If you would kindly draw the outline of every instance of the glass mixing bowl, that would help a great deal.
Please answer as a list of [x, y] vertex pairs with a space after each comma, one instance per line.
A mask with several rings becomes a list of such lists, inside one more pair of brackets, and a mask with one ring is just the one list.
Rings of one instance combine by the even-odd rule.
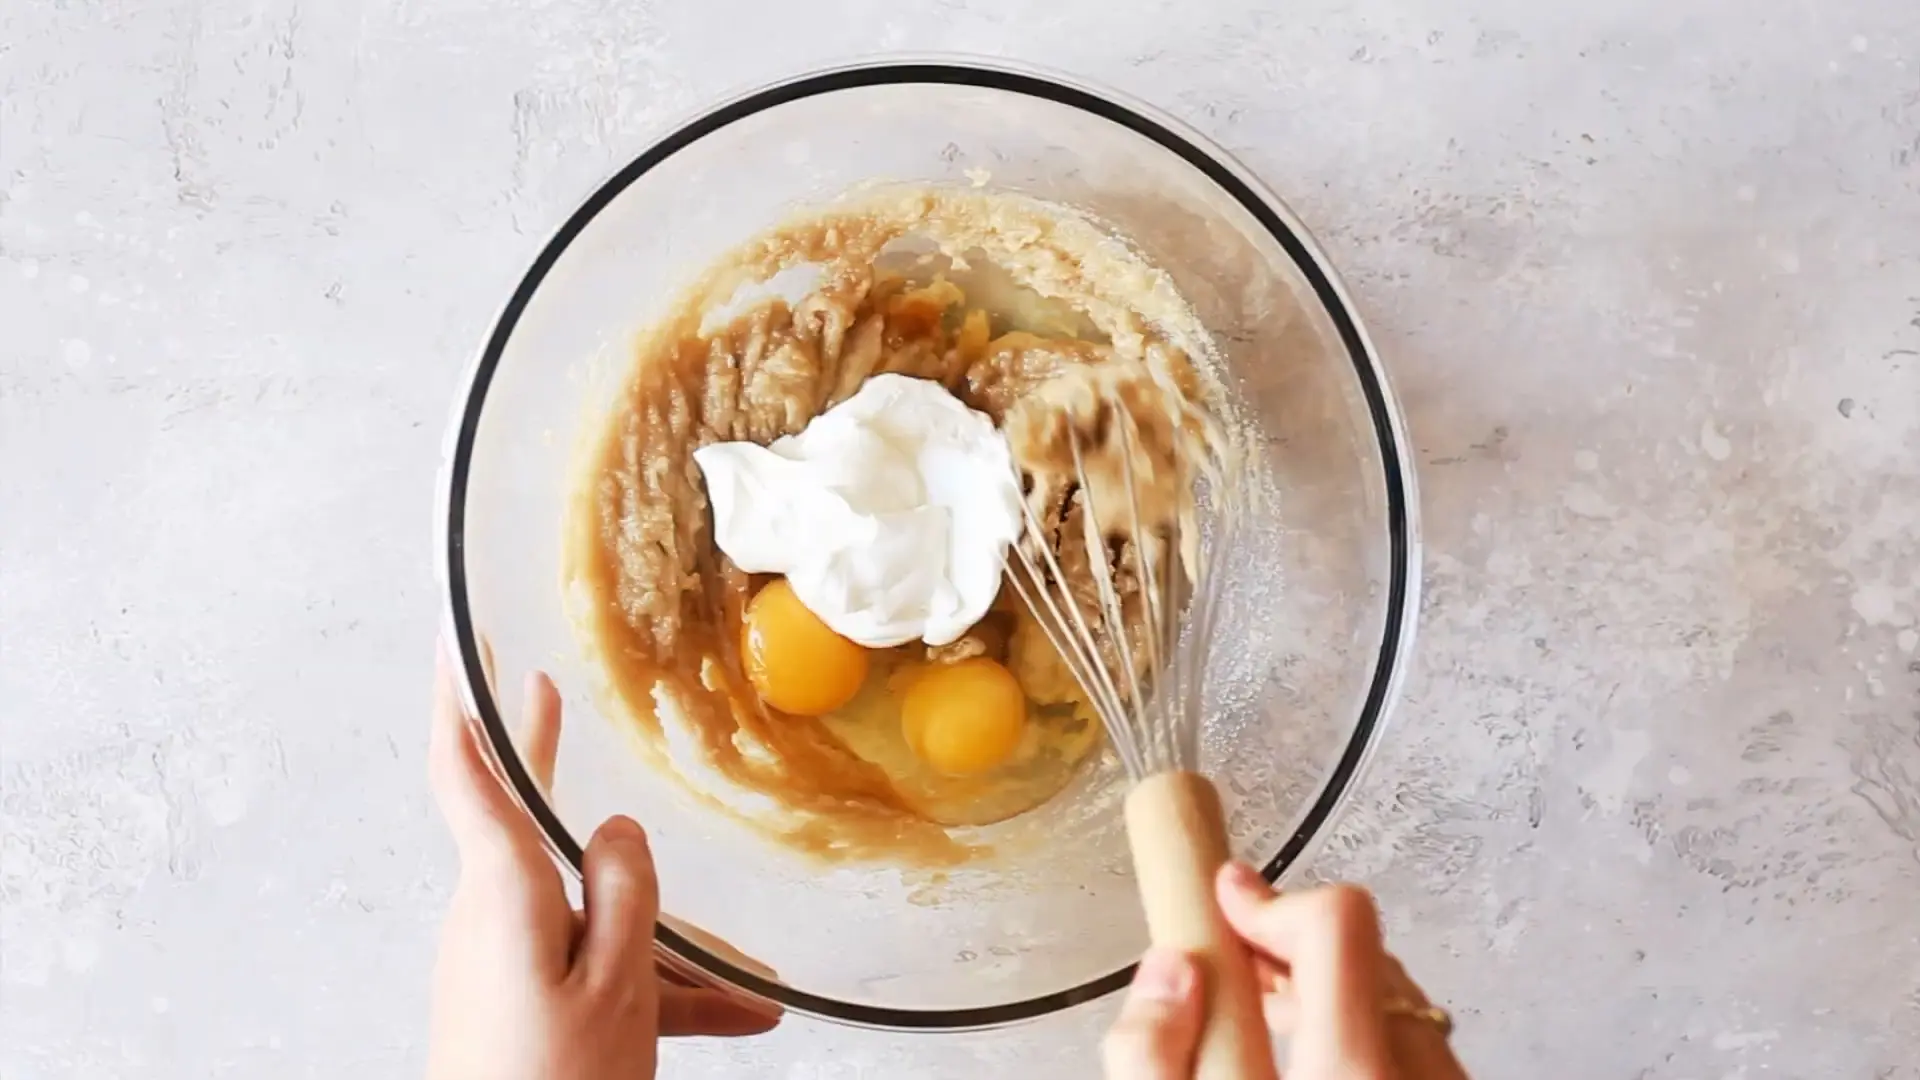
[[[609, 814], [626, 813], [649, 827], [664, 895], [656, 942], [665, 962], [701, 979], [835, 1021], [902, 1029], [964, 1029], [1006, 1024], [1093, 999], [1122, 986], [1146, 940], [1115, 796], [1125, 785], [1108, 754], [1049, 803], [1005, 825], [997, 857], [938, 876], [877, 865], [822, 866], [789, 853], [697, 803], [635, 752], [632, 732], [596, 704], [597, 677], [572, 634], [561, 579], [563, 523], [575, 457], [628, 372], [630, 342], [692, 274], [792, 213], [878, 181], [994, 187], [1071, 205], [1106, 222], [1172, 275], [1218, 342], [1227, 385], [1263, 429], [1256, 456], [1280, 495], [1227, 575], [1226, 608], [1211, 656], [1201, 767], [1220, 782], [1236, 851], [1277, 880], [1326, 829], [1378, 741], [1407, 658], [1417, 601], [1417, 538], [1411, 462], [1402, 421], [1375, 352], [1325, 258], [1283, 204], [1229, 156], [1164, 115], [1069, 79], [991, 64], [945, 61], [868, 63], [795, 78], [714, 107], [652, 145], [592, 193], [546, 245], [504, 307], [469, 375], [449, 437], [439, 508], [447, 623], [471, 708], [502, 776], [549, 839], [554, 856], [578, 875], [583, 842]], [[550, 795], [534, 783], [516, 742], [522, 674], [547, 669], [562, 691], [566, 716]], [[499, 680], [483, 673], [483, 642]]]

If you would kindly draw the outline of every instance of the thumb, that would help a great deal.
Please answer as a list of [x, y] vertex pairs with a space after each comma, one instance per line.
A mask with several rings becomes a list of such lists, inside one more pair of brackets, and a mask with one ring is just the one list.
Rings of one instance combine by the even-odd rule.
[[653, 977], [653, 932], [659, 909], [658, 886], [647, 836], [641, 826], [630, 818], [618, 814], [602, 824], [591, 839], [583, 858], [586, 927], [579, 963], [589, 985], [615, 985]]
[[1114, 1024], [1101, 1044], [1106, 1080], [1188, 1080], [1192, 1072], [1192, 1061], [1201, 1024], [1198, 970], [1192, 958], [1177, 950], [1154, 947], [1143, 956]]

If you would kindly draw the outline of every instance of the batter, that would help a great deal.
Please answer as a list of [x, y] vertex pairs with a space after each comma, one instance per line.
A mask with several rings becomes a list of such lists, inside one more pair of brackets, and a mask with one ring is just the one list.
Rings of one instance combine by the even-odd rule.
[[[742, 668], [742, 623], [788, 618], [780, 580], [743, 573], [714, 547], [705, 489], [692, 451], [720, 441], [773, 442], [854, 393], [873, 374], [894, 373], [937, 382], [1002, 428], [1021, 474], [1023, 495], [1084, 610], [1098, 610], [1090, 535], [1105, 543], [1130, 632], [1137, 632], [1145, 591], [1132, 573], [1138, 544], [1161, 566], [1193, 556], [1195, 475], [1228, 451], [1221, 429], [1205, 407], [1220, 397], [1193, 359], [1209, 355], [1207, 337], [1166, 276], [1111, 234], [1065, 208], [1002, 193], [891, 191], [798, 219], [743, 246], [699, 278], [637, 343], [632, 374], [582, 472], [568, 523], [568, 572], [579, 633], [606, 676], [610, 695], [667, 769], [690, 750], [721, 786], [696, 785], [696, 792], [787, 845], [824, 857], [951, 866], [986, 850], [969, 829], [1028, 811], [1059, 791], [1101, 740], [1099, 721], [1038, 625], [1006, 586], [986, 617], [954, 643], [873, 650], [857, 666], [811, 663], [806, 679], [850, 679], [851, 700], [817, 717], [774, 709]], [[1004, 761], [979, 772], [923, 733], [941, 708], [970, 694], [1011, 701], [1024, 716]], [[1078, 433], [1098, 521], [1088, 522], [1067, 437]], [[1133, 531], [1123, 476], [1132, 474], [1142, 528]], [[770, 287], [794, 273], [812, 280], [786, 294]], [[819, 683], [771, 688], [805, 698]], [[1017, 693], [995, 682], [992, 671], [1011, 672]]]

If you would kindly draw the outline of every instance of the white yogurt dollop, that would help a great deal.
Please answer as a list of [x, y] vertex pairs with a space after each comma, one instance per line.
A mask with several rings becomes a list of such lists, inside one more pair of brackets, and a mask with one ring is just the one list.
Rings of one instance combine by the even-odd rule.
[[1022, 531], [1023, 515], [1008, 442], [988, 417], [966, 406], [936, 382], [884, 373], [868, 379], [852, 397], [813, 419], [803, 431], [763, 447], [743, 442], [716, 443], [693, 452], [707, 484], [717, 546], [745, 571], [784, 574], [801, 602], [839, 634], [867, 647], [889, 647], [917, 640], [936, 646], [953, 642], [987, 613], [1000, 587], [1005, 553]]

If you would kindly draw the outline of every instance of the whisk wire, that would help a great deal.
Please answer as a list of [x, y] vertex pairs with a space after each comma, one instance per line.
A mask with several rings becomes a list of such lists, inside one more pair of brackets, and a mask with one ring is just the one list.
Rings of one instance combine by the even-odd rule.
[[[1033, 596], [1014, 574], [1016, 587], [1054, 648], [1065, 658], [1076, 679], [1093, 699], [1096, 709], [1103, 719], [1125, 715], [1118, 690], [1100, 657], [1084, 616], [1066, 585], [1066, 577], [1033, 510], [1020, 500], [1029, 535], [1041, 539], [1035, 545], [1045, 563], [1044, 574], [1021, 543], [1012, 546], [1030, 580]], [[1138, 749], [1127, 740], [1114, 737], [1115, 749], [1130, 775], [1142, 775], [1143, 770]], [[1057, 583], [1061, 599], [1072, 619], [1072, 628], [1054, 600], [1048, 581]], [[1048, 617], [1039, 617], [1043, 608]]]
[[[1212, 641], [1217, 630], [1222, 609], [1224, 568], [1217, 565], [1223, 556], [1233, 551], [1240, 526], [1238, 515], [1229, 508], [1223, 508], [1216, 518], [1210, 544], [1204, 536], [1200, 545], [1198, 575], [1202, 584], [1194, 602], [1196, 606], [1191, 631], [1197, 646], [1180, 651], [1197, 668], [1206, 662], [1204, 643]], [[1186, 716], [1199, 716], [1204, 705], [1204, 679], [1200, 670], [1194, 670], [1192, 679], [1186, 687]], [[1181, 733], [1193, 742], [1187, 749], [1190, 761], [1197, 761], [1198, 729], [1194, 724], [1194, 730]], [[1219, 493], [1218, 498], [1232, 498], [1231, 493]]]
[[[1052, 535], [1027, 497], [1019, 499], [1026, 532], [1007, 560], [1009, 574], [1023, 602], [1096, 711], [1123, 766], [1135, 780], [1160, 772], [1194, 770], [1197, 766], [1209, 644], [1217, 631], [1224, 605], [1221, 558], [1232, 550], [1239, 530], [1242, 492], [1212, 463], [1205, 470], [1199, 505], [1175, 524], [1176, 532], [1163, 553], [1155, 550], [1164, 537], [1148, 529], [1141, 484], [1159, 479], [1142, 473], [1136, 454], [1144, 437], [1135, 415], [1113, 402], [1118, 431], [1089, 444], [1074, 425], [1065, 430], [1076, 482], [1053, 524], [1061, 535]], [[1080, 534], [1091, 582], [1076, 592], [1055, 549], [1071, 529], [1065, 522], [1075, 511], [1081, 515]], [[1120, 450], [1118, 470], [1124, 493], [1090, 482], [1089, 452]], [[1104, 534], [1115, 501], [1123, 501], [1133, 560], [1111, 550]], [[1130, 567], [1143, 594], [1130, 622], [1119, 575]], [[1168, 408], [1178, 417], [1177, 402]]]
[[[1101, 609], [1100, 622], [1107, 633], [1132, 693], [1130, 700], [1137, 711], [1143, 704], [1142, 686], [1125, 622], [1123, 607], [1114, 579], [1114, 570], [1100, 526], [1101, 519], [1093, 486], [1082, 483], [1079, 490], [1082, 507], [1083, 538], [1095, 571], [1093, 575]], [[1160, 763], [1153, 756], [1152, 730], [1146, 731], [1147, 739], [1142, 739], [1141, 723], [1129, 723], [1128, 735], [1137, 750], [1144, 751], [1144, 764], [1150, 768]], [[1069, 444], [1078, 477], [1087, 475], [1078, 435], [1069, 428]], [[1115, 715], [1135, 720], [1140, 714], [1123, 709]], [[1136, 514], [1133, 520], [1136, 545], [1138, 519]], [[1130, 476], [1127, 484], [1132, 495]]]
[[[1134, 471], [1134, 421], [1131, 414], [1123, 413], [1124, 420], [1120, 427], [1122, 474], [1127, 494], [1137, 576], [1143, 590], [1143, 634], [1148, 670], [1158, 679], [1167, 668], [1165, 652], [1173, 642], [1171, 604], [1163, 597], [1152, 551], [1152, 538], [1141, 535], [1139, 494]], [[1155, 686], [1152, 698], [1146, 698], [1136, 668], [1133, 685], [1137, 705], [1146, 715], [1146, 729], [1158, 732], [1167, 727], [1172, 718], [1166, 714], [1166, 699], [1162, 690]], [[1168, 746], [1169, 754], [1176, 748]]]

